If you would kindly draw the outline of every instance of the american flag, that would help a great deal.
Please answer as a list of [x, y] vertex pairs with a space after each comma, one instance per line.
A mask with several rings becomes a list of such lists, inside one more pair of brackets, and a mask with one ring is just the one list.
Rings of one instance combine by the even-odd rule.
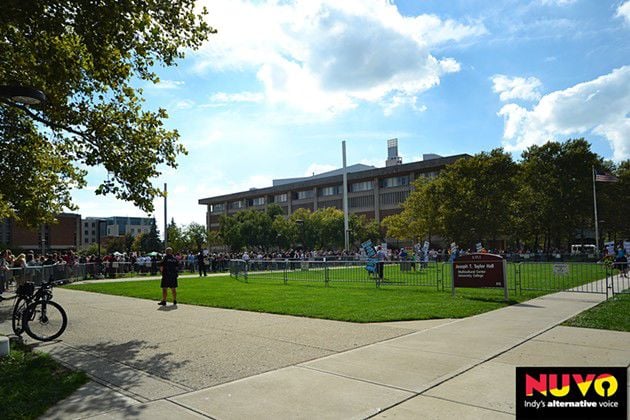
[[619, 179], [615, 176], [608, 173], [601, 174], [596, 172], [595, 175], [595, 181], [600, 182], [618, 182]]

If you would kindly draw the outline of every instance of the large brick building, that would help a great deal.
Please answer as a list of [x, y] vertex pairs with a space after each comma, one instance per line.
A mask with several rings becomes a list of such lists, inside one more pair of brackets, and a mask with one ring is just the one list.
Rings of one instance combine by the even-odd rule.
[[81, 217], [79, 214], [67, 213], [62, 213], [57, 216], [58, 223], [44, 225], [34, 229], [30, 229], [20, 225], [14, 221], [6, 218], [0, 225], [0, 238], [3, 244], [19, 249], [40, 251], [44, 248], [48, 251], [75, 249], [79, 248], [81, 236], [80, 230], [81, 224]]
[[[387, 167], [378, 168], [362, 165], [354, 165], [347, 168], [348, 188], [348, 208], [350, 213], [363, 215], [380, 222], [384, 217], [401, 212], [401, 205], [409, 195], [414, 180], [421, 177], [435, 178], [440, 170], [459, 159], [470, 156], [465, 154], [446, 157], [434, 155], [425, 155], [422, 161], [403, 164], [397, 154], [397, 143], [389, 142]], [[219, 230], [219, 216], [233, 214], [245, 208], [264, 210], [271, 204], [278, 204], [288, 216], [301, 207], [314, 211], [321, 208], [332, 207], [343, 209], [343, 175], [341, 169], [310, 177], [274, 180], [273, 186], [230, 194], [200, 199], [199, 204], [207, 206], [206, 221], [208, 229]]]

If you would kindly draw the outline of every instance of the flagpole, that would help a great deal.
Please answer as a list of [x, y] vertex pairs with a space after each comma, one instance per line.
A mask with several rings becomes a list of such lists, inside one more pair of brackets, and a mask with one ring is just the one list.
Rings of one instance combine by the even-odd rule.
[[597, 208], [596, 193], [596, 189], [595, 170], [593, 165], [592, 168], [593, 188], [594, 208], [595, 230], [595, 236], [597, 253], [600, 253], [599, 242], [598, 221]]

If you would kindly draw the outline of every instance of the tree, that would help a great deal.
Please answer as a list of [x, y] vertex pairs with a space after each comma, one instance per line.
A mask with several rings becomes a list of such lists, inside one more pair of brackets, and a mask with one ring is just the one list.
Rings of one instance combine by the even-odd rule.
[[516, 196], [518, 200], [517, 207], [521, 225], [519, 231], [536, 248], [541, 245], [546, 251], [552, 247], [567, 248], [577, 235], [576, 232], [583, 231], [585, 226], [593, 226], [592, 167], [603, 169], [604, 165], [603, 160], [590, 150], [590, 144], [583, 139], [573, 139], [563, 143], [549, 142], [541, 146], [532, 146], [523, 152], [520, 175], [518, 180], [519, 190]]
[[441, 185], [439, 181], [429, 181], [425, 178], [419, 178], [413, 183], [414, 189], [402, 205], [402, 213], [387, 217], [383, 221], [383, 225], [386, 227], [388, 236], [399, 239], [415, 241], [426, 237], [430, 242], [432, 235], [441, 233], [440, 215]]
[[159, 235], [156, 224], [155, 219], [153, 219], [149, 233], [141, 235], [141, 251], [145, 253], [156, 251], [161, 251], [163, 247], [163, 242], [159, 239]]
[[196, 251], [201, 250], [208, 241], [208, 233], [205, 226], [194, 222], [189, 224], [189, 225], [185, 227], [183, 233], [187, 241], [188, 246], [187, 247], [189, 251]]
[[116, 252], [122, 253], [126, 251], [126, 240], [124, 236], [115, 237], [109, 238], [106, 244], [105, 249], [107, 254], [112, 254]]
[[181, 228], [177, 226], [173, 218], [167, 227], [167, 245], [172, 248], [173, 248], [174, 252], [179, 252], [184, 250], [188, 247], [183, 233]]
[[45, 92], [48, 102], [30, 107], [0, 97], [0, 179], [21, 179], [20, 189], [8, 183], [0, 184], [0, 218], [11, 217], [30, 227], [51, 221], [64, 208], [75, 209], [70, 194], [72, 187], [84, 187], [86, 172], [80, 165], [104, 167], [109, 175], [96, 189], [97, 194], [110, 194], [133, 203], [150, 214], [153, 210], [153, 198], [163, 192], [152, 185], [151, 180], [160, 174], [160, 164], [176, 168], [176, 156], [185, 152], [176, 131], [163, 128], [167, 113], [163, 108], [152, 111], [142, 110], [142, 89], [134, 88], [134, 84], [160, 82], [153, 70], [158, 65], [171, 66], [184, 55], [185, 50], [198, 48], [214, 30], [203, 21], [204, 10], [196, 15], [194, 0], [147, 1], [143, 0], [120, 0], [113, 2], [62, 0], [34, 1], [4, 0], [0, 17], [0, 79], [0, 85], [22, 85], [33, 86]]

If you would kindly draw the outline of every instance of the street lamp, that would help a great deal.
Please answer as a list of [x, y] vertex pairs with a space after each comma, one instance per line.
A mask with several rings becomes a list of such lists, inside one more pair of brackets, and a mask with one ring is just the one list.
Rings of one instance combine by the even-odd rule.
[[28, 105], [36, 105], [47, 101], [46, 95], [40, 90], [34, 88], [16, 85], [0, 85], [0, 97], [7, 98], [13, 102]]

